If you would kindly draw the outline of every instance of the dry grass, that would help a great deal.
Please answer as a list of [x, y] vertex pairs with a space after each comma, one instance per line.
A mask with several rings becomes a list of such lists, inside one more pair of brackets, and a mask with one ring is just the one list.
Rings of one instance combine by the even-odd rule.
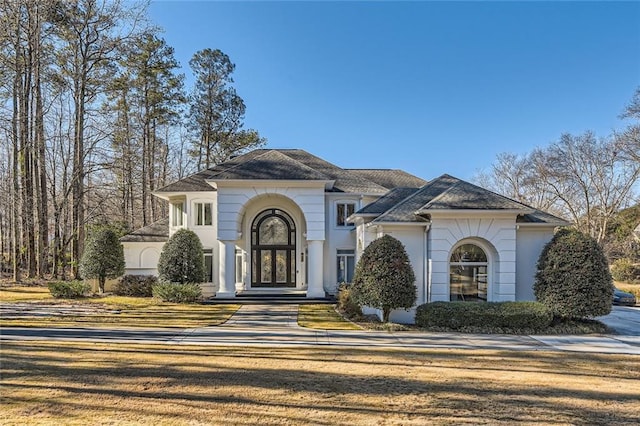
[[79, 344], [23, 342], [2, 344], [2, 384], [0, 422], [4, 425], [40, 424], [143, 424], [166, 425], [229, 424], [335, 424], [339, 425], [380, 424], [637, 424], [640, 419], [639, 357], [548, 352], [515, 352], [440, 350], [408, 351], [320, 348], [222, 348], [150, 345]]
[[336, 330], [361, 330], [362, 328], [357, 325], [346, 320], [335, 311], [334, 305], [322, 304], [304, 304], [299, 305], [298, 314], [298, 325], [313, 329]]
[[15, 326], [28, 327], [71, 327], [75, 326], [90, 327], [142, 327], [187, 328], [217, 325], [224, 323], [239, 309], [240, 305], [234, 304], [199, 305], [195, 304], [187, 305], [161, 302], [152, 298], [142, 298], [119, 296], [109, 296], [74, 299], [54, 299], [45, 287], [9, 287], [0, 289], [0, 302], [15, 303], [20, 304], [25, 303], [29, 306], [38, 306], [51, 313], [47, 315], [4, 315], [0, 320], [0, 326], [7, 327]]
[[56, 300], [51, 295], [47, 287], [37, 286], [14, 286], [6, 287], [0, 287], [0, 302], [36, 301]]

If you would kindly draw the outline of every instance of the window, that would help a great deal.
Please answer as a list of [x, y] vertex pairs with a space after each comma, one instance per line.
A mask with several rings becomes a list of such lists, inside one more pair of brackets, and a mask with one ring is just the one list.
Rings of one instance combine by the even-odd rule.
[[488, 263], [486, 253], [478, 246], [474, 244], [463, 244], [455, 249], [452, 254], [450, 260], [450, 301], [487, 301], [488, 275]]
[[354, 250], [337, 250], [337, 283], [343, 283], [341, 282], [351, 283], [353, 280], [354, 271], [355, 267], [355, 255]]
[[196, 226], [208, 226], [212, 225], [212, 203], [195, 203], [195, 216], [196, 214], [195, 223]]
[[184, 203], [182, 202], [174, 202], [176, 203], [171, 203], [172, 211], [172, 216], [171, 225], [174, 226], [183, 226]]
[[213, 282], [213, 250], [211, 249], [204, 249], [204, 255], [205, 277], [205, 282], [209, 283]]
[[336, 221], [337, 226], [352, 226], [355, 224], [351, 222], [347, 222], [347, 218], [352, 215], [355, 211], [355, 203], [338, 203], [337, 206], [337, 223]]
[[244, 257], [241, 249], [236, 249], [235, 254], [235, 269], [236, 283], [243, 283], [243, 273]]

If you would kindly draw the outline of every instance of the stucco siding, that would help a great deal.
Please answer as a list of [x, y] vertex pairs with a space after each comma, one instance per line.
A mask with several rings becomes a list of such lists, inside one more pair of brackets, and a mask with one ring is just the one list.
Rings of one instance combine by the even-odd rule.
[[160, 242], [122, 242], [123, 246], [125, 259], [125, 275], [158, 275], [157, 265], [164, 243]]
[[529, 228], [521, 227], [517, 232], [517, 242], [516, 263], [517, 267], [516, 278], [516, 300], [528, 301], [536, 299], [533, 291], [533, 286], [535, 279], [536, 267], [538, 259], [544, 247], [553, 237], [554, 232], [552, 228], [542, 228], [538, 227], [534, 228]]

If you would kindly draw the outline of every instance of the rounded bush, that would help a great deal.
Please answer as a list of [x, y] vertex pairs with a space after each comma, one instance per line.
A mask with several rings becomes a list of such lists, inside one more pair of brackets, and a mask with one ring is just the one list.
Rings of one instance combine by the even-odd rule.
[[153, 297], [161, 300], [165, 302], [180, 303], [194, 303], [200, 301], [202, 298], [202, 290], [199, 284], [191, 283], [177, 283], [161, 282], [153, 285], [152, 289]]
[[53, 297], [58, 298], [79, 298], [83, 297], [88, 294], [91, 288], [89, 284], [79, 280], [73, 281], [63, 281], [51, 282], [47, 284], [49, 290]]
[[389, 235], [386, 235], [375, 240], [368, 245], [357, 263], [351, 288], [351, 295], [356, 304], [368, 306], [383, 310], [383, 321], [388, 323], [390, 312], [394, 309], [402, 308], [407, 309], [412, 307], [416, 300], [415, 275], [404, 247], [400, 241]]
[[164, 281], [175, 283], [198, 283], [203, 282], [205, 278], [204, 255], [202, 245], [197, 235], [191, 230], [181, 229], [174, 233], [164, 246], [160, 256], [158, 266], [159, 278]]
[[100, 292], [104, 293], [106, 278], [115, 278], [124, 274], [125, 264], [123, 247], [116, 232], [110, 228], [105, 227], [97, 229], [90, 233], [85, 241], [85, 246], [79, 266], [81, 276], [84, 278], [93, 278], [98, 279]]
[[152, 286], [158, 282], [157, 277], [150, 275], [124, 275], [117, 283], [114, 289], [114, 294], [122, 296], [139, 297], [152, 297]]
[[508, 330], [544, 330], [550, 326], [553, 320], [553, 315], [547, 307], [538, 302], [496, 302], [480, 303], [458, 302], [434, 302], [418, 306], [415, 319], [416, 325], [425, 328], [447, 329], [455, 331], [478, 330], [485, 330], [491, 332], [496, 332]]
[[607, 260], [601, 248], [593, 238], [573, 229], [562, 229], [556, 233], [552, 240], [545, 246], [538, 261], [534, 287], [534, 292], [537, 300], [547, 306], [556, 317], [571, 319], [580, 319], [604, 315], [608, 314], [611, 310], [613, 291], [613, 284]]
[[611, 269], [612, 278], [618, 281], [632, 283], [640, 282], [640, 263], [633, 263], [630, 259], [626, 258], [622, 258], [613, 262]]

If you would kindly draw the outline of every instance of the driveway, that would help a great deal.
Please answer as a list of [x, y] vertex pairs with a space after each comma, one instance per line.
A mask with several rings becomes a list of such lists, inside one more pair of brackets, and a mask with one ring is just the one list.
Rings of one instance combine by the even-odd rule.
[[[538, 350], [554, 350], [601, 353], [635, 354], [640, 356], [640, 337], [637, 326], [627, 322], [630, 315], [637, 320], [637, 308], [615, 308], [612, 314], [603, 319], [607, 323], [618, 321], [625, 324], [625, 329], [636, 334], [630, 335], [542, 336], [487, 335], [454, 333], [396, 332], [356, 330], [344, 331], [307, 329], [297, 325], [297, 304], [285, 305], [243, 305], [229, 321], [221, 326], [177, 330], [161, 329], [134, 329], [116, 328], [112, 329], [68, 328], [5, 327], [0, 330], [0, 341], [19, 340], [50, 340], [133, 343], [145, 343], [232, 346], [267, 346], [276, 347], [299, 346], [340, 346], [344, 347], [417, 349], [436, 348], [515, 350], [533, 351]], [[622, 319], [614, 319], [620, 315]]]
[[618, 334], [626, 336], [640, 336], [640, 306], [633, 307], [619, 306], [614, 306], [611, 313], [609, 315], [597, 318], [611, 328], [615, 330]]

